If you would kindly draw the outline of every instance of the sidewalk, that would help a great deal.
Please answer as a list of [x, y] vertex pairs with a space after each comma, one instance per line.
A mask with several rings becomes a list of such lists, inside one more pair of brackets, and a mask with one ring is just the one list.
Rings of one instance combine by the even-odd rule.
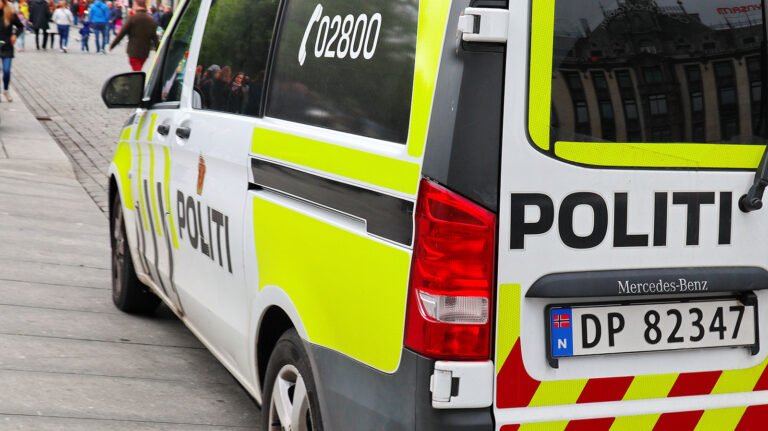
[[0, 103], [0, 430], [128, 430], [228, 430], [257, 429], [258, 409], [237, 383], [164, 306], [155, 318], [139, 318], [122, 314], [112, 306], [110, 287], [110, 259], [107, 218], [87, 195], [74, 176], [69, 160], [16, 94], [13, 103]]

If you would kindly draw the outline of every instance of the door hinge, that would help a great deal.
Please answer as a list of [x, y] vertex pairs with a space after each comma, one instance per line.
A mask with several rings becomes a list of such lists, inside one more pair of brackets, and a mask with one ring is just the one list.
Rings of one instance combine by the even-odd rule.
[[459, 19], [458, 26], [458, 31], [462, 40], [468, 42], [503, 43], [507, 42], [508, 37], [509, 15], [509, 11], [505, 9], [477, 8], [466, 8]]
[[491, 406], [493, 395], [493, 375], [494, 371], [493, 362], [489, 361], [483, 362], [459, 362], [437, 361], [430, 382], [430, 389], [432, 393], [432, 408], [443, 409], [482, 408]]

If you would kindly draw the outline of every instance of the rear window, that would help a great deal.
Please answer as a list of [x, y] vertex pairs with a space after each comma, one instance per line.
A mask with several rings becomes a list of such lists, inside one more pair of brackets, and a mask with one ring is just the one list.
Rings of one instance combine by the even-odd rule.
[[[678, 164], [702, 167], [752, 167], [755, 153], [758, 161], [761, 148], [735, 150], [743, 160], [720, 163], [715, 158], [705, 161], [696, 155], [696, 146], [680, 149], [679, 144], [710, 144], [726, 145], [765, 144], [766, 127], [764, 123], [761, 45], [764, 39], [763, 16], [760, 1], [752, 4], [730, 0], [558, 0], [554, 2], [534, 2], [531, 75], [530, 132], [536, 145], [563, 158], [590, 164], [627, 165], [651, 165], [655, 162], [604, 159], [618, 148], [615, 143], [643, 143], [666, 144], [655, 147], [673, 157], [686, 154], [697, 161]], [[542, 89], [552, 93], [547, 106], [532, 97]], [[637, 145], [630, 148], [636, 157], [648, 148]], [[663, 166], [677, 166], [673, 160], [656, 160]], [[714, 151], [722, 157], [727, 147]]]
[[418, 0], [330, 0], [319, 3], [315, 0], [289, 0], [286, 7], [268, 94], [267, 116], [403, 144], [407, 139], [413, 87], [418, 9]]

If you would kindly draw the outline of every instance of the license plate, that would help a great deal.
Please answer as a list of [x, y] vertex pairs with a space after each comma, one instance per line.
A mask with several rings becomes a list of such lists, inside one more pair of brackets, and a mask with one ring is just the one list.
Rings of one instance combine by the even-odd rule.
[[756, 308], [754, 304], [747, 305], [736, 299], [678, 302], [629, 304], [607, 304], [583, 306], [553, 306], [548, 309], [548, 320], [552, 358], [670, 350], [752, 346], [757, 343]]

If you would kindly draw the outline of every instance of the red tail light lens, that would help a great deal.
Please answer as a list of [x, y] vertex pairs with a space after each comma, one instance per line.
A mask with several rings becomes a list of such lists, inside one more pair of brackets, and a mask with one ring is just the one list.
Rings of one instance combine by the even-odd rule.
[[416, 233], [408, 302], [405, 342], [407, 347], [423, 355], [437, 359], [466, 360], [486, 360], [490, 358], [491, 336], [491, 317], [494, 287], [496, 216], [478, 205], [428, 180], [422, 180], [416, 208]]

